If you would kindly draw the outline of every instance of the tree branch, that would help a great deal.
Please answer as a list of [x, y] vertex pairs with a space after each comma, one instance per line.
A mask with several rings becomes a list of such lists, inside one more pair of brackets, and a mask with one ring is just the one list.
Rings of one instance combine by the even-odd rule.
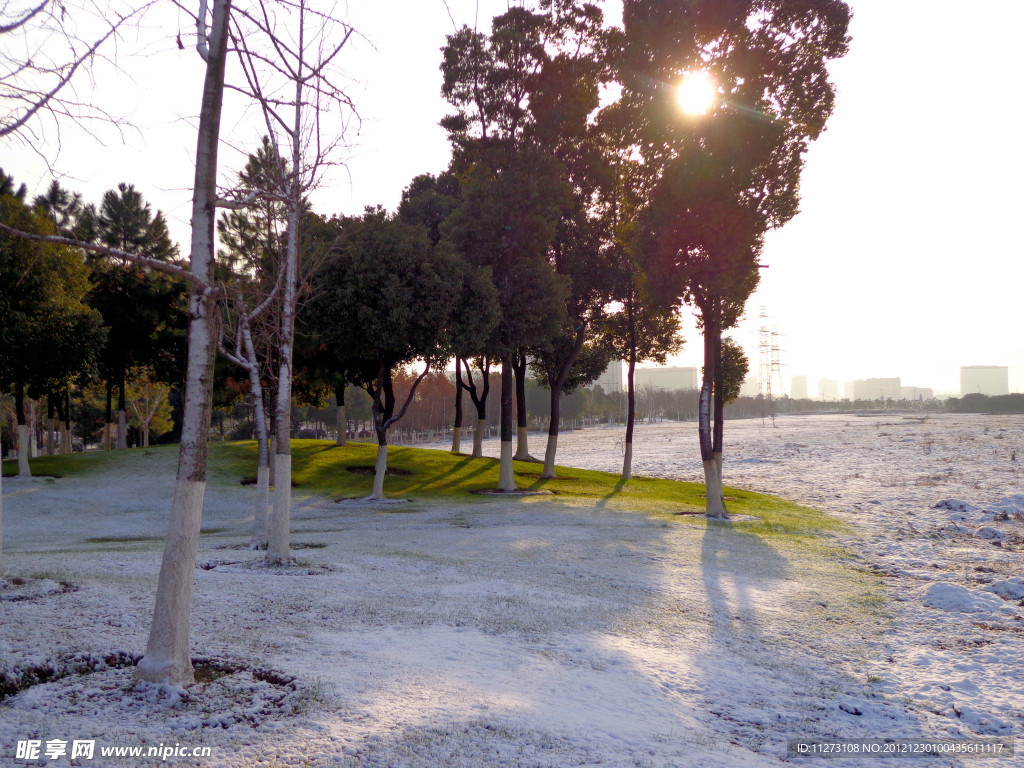
[[78, 248], [102, 255], [115, 257], [187, 280], [195, 286], [205, 291], [213, 288], [207, 282], [197, 277], [190, 271], [179, 266], [148, 257], [136, 255], [117, 249], [55, 235], [39, 235], [22, 231], [0, 222], [0, 230], [10, 235], [34, 241]]

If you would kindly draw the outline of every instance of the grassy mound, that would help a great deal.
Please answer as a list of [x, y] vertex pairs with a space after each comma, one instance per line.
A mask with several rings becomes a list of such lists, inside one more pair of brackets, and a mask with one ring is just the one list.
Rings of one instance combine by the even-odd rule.
[[[555, 496], [539, 497], [550, 501], [648, 513], [684, 520], [703, 514], [705, 503], [703, 484], [636, 476], [624, 482], [615, 474], [558, 466], [556, 479], [539, 478], [539, 464], [514, 461], [515, 481], [520, 489], [547, 490]], [[486, 504], [489, 497], [471, 493], [498, 485], [498, 460], [490, 458], [473, 458], [444, 451], [391, 445], [388, 458], [389, 475], [384, 484], [386, 495], [414, 499], [444, 499], [459, 503]], [[294, 487], [306, 492], [342, 498], [365, 496], [372, 490], [373, 476], [361, 473], [361, 467], [372, 466], [377, 448], [376, 444], [351, 442], [341, 448], [328, 441], [292, 440]], [[757, 516], [757, 521], [736, 524], [751, 533], [769, 533], [801, 537], [838, 530], [842, 524], [822, 513], [775, 497], [727, 487], [727, 506], [731, 514]], [[240, 479], [253, 473], [256, 457], [255, 441], [212, 445], [210, 456], [211, 479], [237, 484]]]
[[[544, 490], [554, 494], [531, 498], [615, 510], [635, 511], [683, 521], [703, 521], [704, 488], [702, 484], [635, 476], [625, 483], [615, 474], [558, 466], [556, 479], [542, 479], [536, 463], [514, 462], [516, 482], [520, 489]], [[448, 503], [483, 504], [508, 497], [476, 495], [472, 492], [496, 487], [498, 479], [498, 460], [489, 458], [472, 458], [439, 450], [394, 446], [389, 448], [389, 475], [384, 483], [386, 495], [417, 500], [445, 499]], [[340, 498], [368, 496], [374, 477], [364, 469], [375, 464], [376, 444], [352, 442], [340, 448], [330, 441], [293, 439], [293, 486], [300, 492]], [[734, 488], [725, 489], [730, 514], [755, 516], [756, 521], [735, 523], [746, 532], [804, 539], [842, 528], [838, 521], [822, 513], [778, 498]], [[178, 446], [164, 445], [143, 449], [41, 457], [30, 460], [33, 473], [61, 478], [101, 471], [116, 465], [127, 468], [153, 461], [172, 461]], [[254, 474], [257, 454], [255, 441], [210, 444], [209, 481], [238, 487], [240, 481]], [[16, 461], [3, 462], [4, 476], [17, 474]]]

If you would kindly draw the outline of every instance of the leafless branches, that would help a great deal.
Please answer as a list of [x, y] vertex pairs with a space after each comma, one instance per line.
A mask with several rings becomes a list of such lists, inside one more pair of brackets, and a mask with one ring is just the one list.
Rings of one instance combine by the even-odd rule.
[[77, 3], [43, 0], [32, 5], [9, 0], [0, 4], [0, 138], [15, 137], [30, 145], [39, 137], [37, 126], [42, 115], [49, 115], [57, 130], [58, 144], [61, 123], [70, 121], [81, 127], [96, 120], [115, 125], [124, 124], [114, 114], [80, 95], [73, 82], [93, 67], [104, 46], [109, 46], [130, 22], [136, 21], [158, 0], [153, 0], [134, 6], [124, 3], [101, 3], [96, 0], [81, 0]]

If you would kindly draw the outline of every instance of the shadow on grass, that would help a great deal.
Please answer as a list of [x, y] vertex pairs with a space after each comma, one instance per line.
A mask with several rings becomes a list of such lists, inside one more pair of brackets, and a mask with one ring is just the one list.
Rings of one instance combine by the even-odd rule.
[[597, 501], [596, 506], [602, 509], [606, 507], [609, 501], [619, 495], [623, 490], [628, 480], [620, 478], [611, 491]]

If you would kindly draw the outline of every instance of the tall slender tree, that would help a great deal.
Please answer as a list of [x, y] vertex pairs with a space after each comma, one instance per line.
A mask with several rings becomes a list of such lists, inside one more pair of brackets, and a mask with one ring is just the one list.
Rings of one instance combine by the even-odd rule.
[[[850, 12], [843, 0], [825, 0], [811, 4], [801, 0], [747, 0], [735, 3], [695, 0], [668, 3], [661, 0], [625, 0], [624, 33], [619, 55], [625, 148], [639, 156], [649, 196], [643, 201], [647, 248], [662, 265], [658, 284], [690, 299], [700, 310], [705, 341], [704, 380], [701, 393], [699, 430], [709, 518], [725, 518], [719, 486], [721, 479], [711, 426], [715, 373], [722, 331], [734, 320], [756, 282], [756, 261], [765, 232], [788, 221], [797, 211], [799, 178], [806, 146], [822, 132], [835, 100], [826, 64], [845, 53]], [[703, 115], [687, 117], [679, 109], [676, 90], [685, 76], [706, 78], [715, 92]]]

